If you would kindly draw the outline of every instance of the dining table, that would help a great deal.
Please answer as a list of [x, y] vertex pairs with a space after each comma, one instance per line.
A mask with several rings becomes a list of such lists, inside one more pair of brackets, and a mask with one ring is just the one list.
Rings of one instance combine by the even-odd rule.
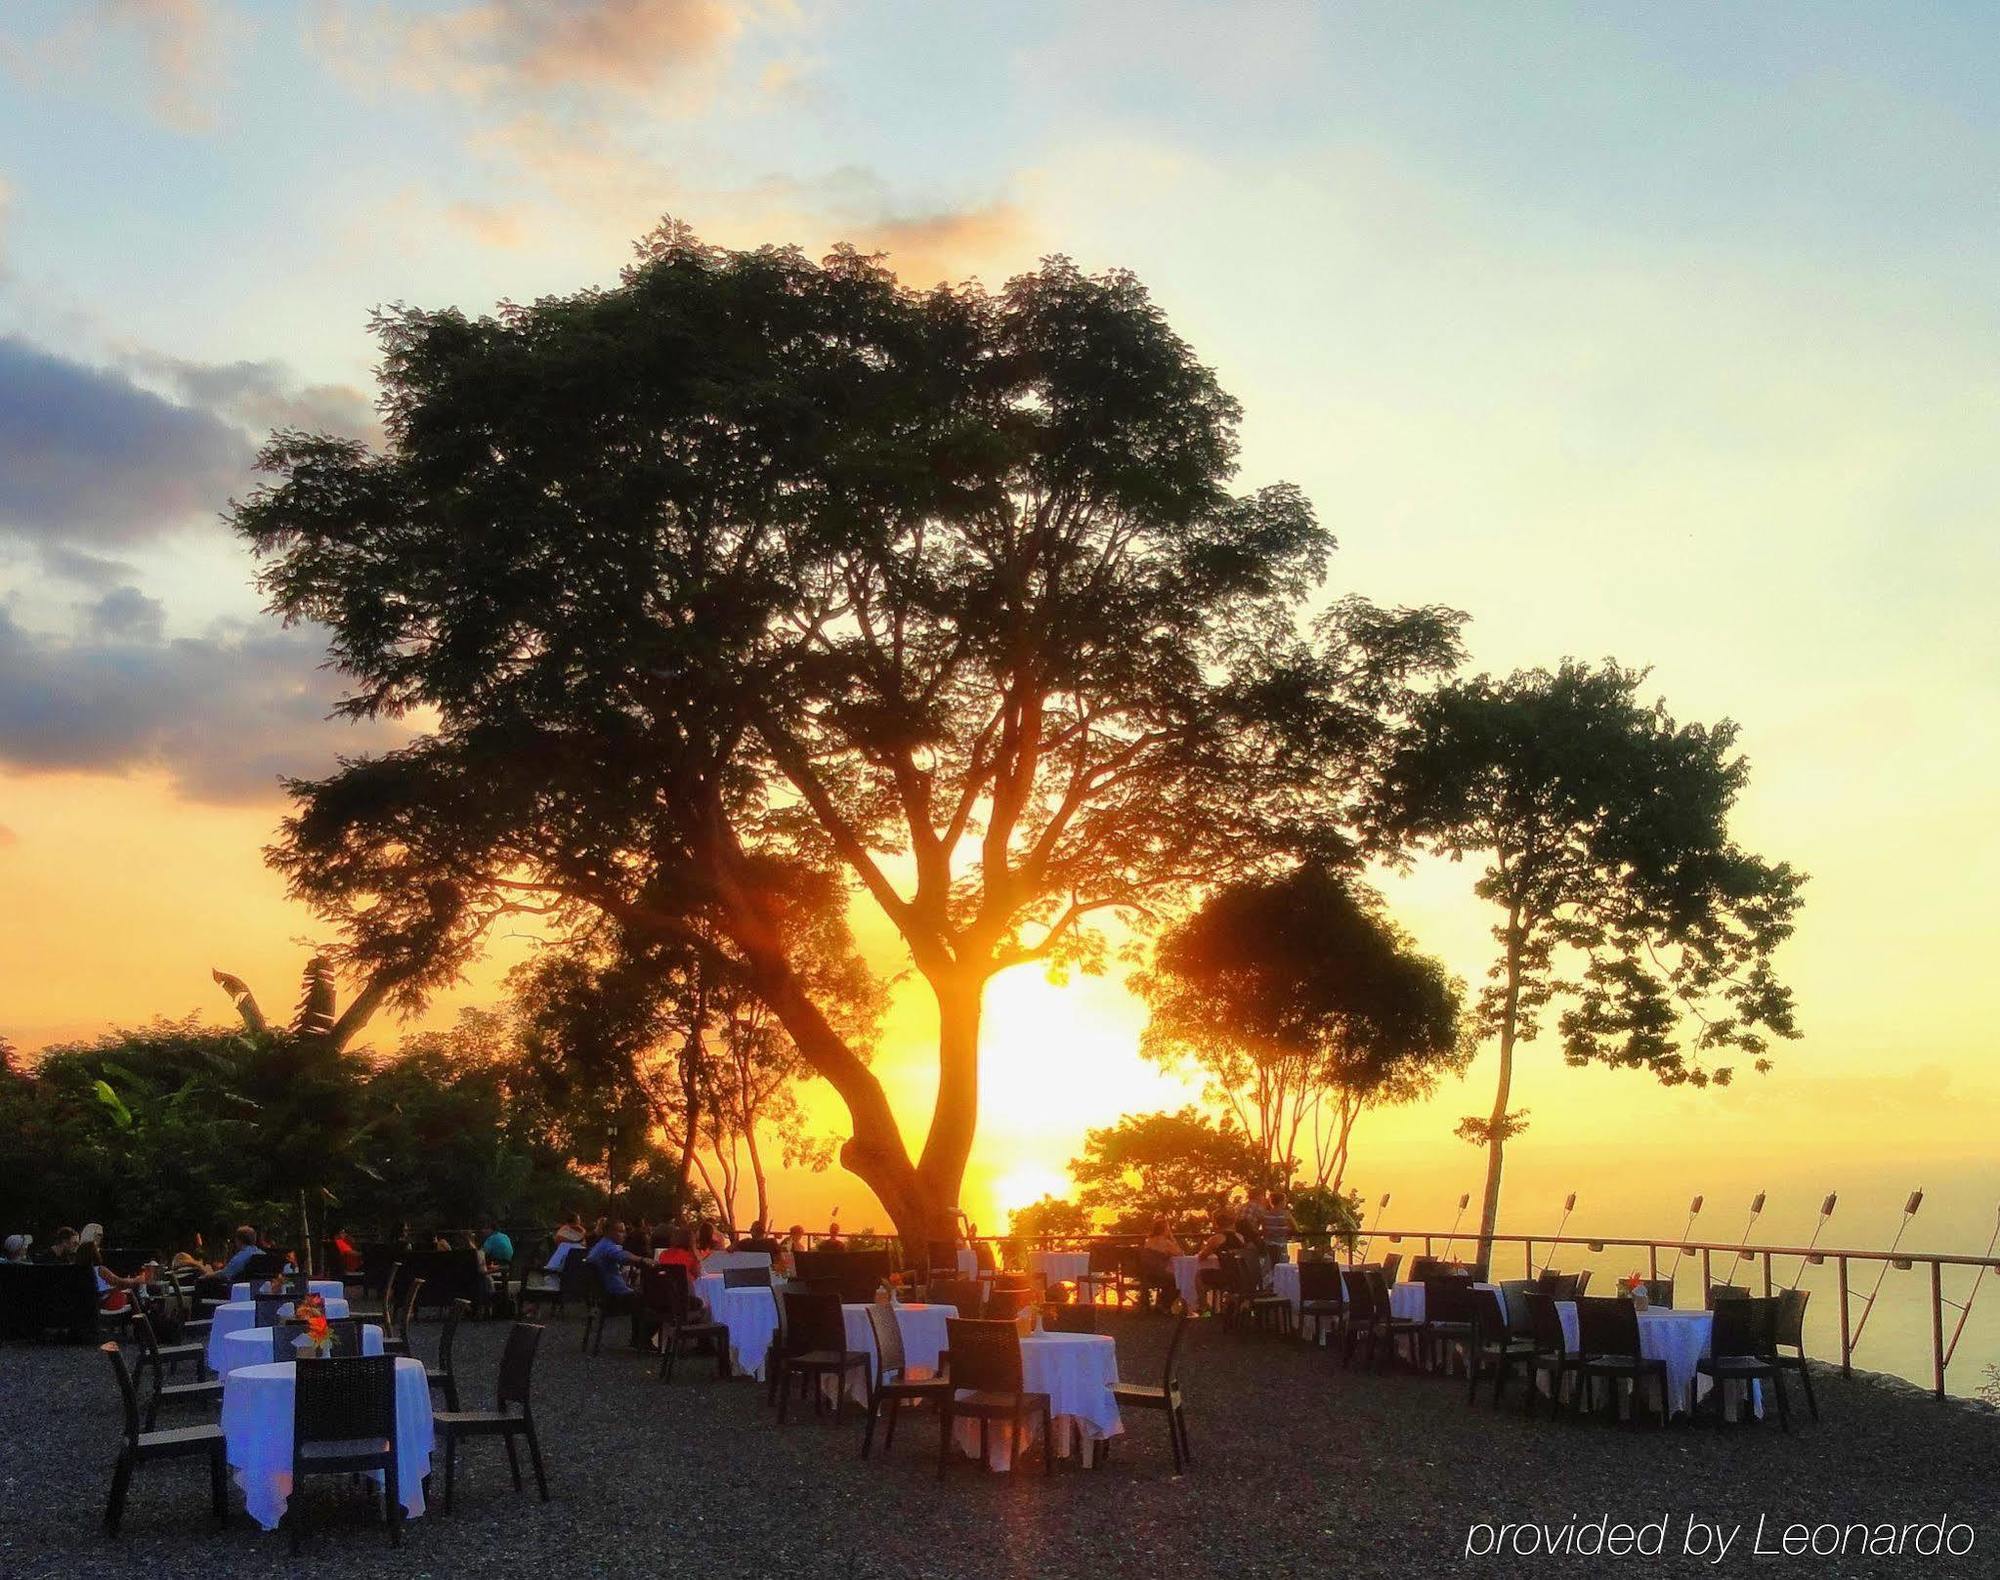
[[[905, 1377], [918, 1381], [937, 1372], [940, 1354], [948, 1345], [946, 1324], [960, 1314], [955, 1306], [941, 1303], [897, 1302], [893, 1307], [904, 1352]], [[842, 1310], [846, 1350], [868, 1356], [867, 1371], [847, 1373], [848, 1396], [865, 1405], [878, 1362], [874, 1330], [868, 1303], [843, 1303]]]
[[1090, 1258], [1088, 1252], [1063, 1252], [1036, 1250], [1029, 1253], [1027, 1259], [1027, 1269], [1031, 1275], [1038, 1275], [1043, 1279], [1045, 1287], [1052, 1288], [1060, 1283], [1068, 1282], [1073, 1283], [1089, 1274]]
[[[221, 1362], [215, 1369], [227, 1388], [230, 1376], [247, 1367], [274, 1362], [274, 1329], [268, 1326], [237, 1329], [225, 1335], [221, 1342]], [[383, 1351], [383, 1331], [377, 1324], [364, 1324], [360, 1329], [363, 1356], [380, 1355]]]
[[[208, 1369], [223, 1376], [224, 1349], [223, 1342], [230, 1333], [259, 1325], [255, 1301], [232, 1301], [214, 1307], [205, 1358]], [[330, 1318], [345, 1318], [350, 1314], [348, 1301], [339, 1297], [324, 1300], [324, 1314]], [[278, 1308], [280, 1318], [289, 1318], [294, 1308], [288, 1303]]]
[[[1699, 1362], [1709, 1354], [1713, 1328], [1712, 1311], [1651, 1306], [1637, 1311], [1640, 1354], [1647, 1359], [1665, 1361], [1667, 1373], [1667, 1406], [1669, 1415], [1687, 1414], [1709, 1392], [1713, 1382], [1698, 1371]], [[1556, 1306], [1562, 1325], [1566, 1348], [1574, 1353], [1579, 1345], [1580, 1325], [1575, 1301], [1556, 1301]], [[1754, 1383], [1749, 1385], [1751, 1408], [1762, 1416], [1762, 1389]]]
[[[327, 1300], [344, 1298], [347, 1290], [341, 1280], [308, 1280], [308, 1292]], [[268, 1292], [258, 1285], [248, 1282], [232, 1283], [230, 1297], [232, 1302], [252, 1301], [261, 1292]]]
[[[1023, 1390], [1050, 1395], [1053, 1449], [1058, 1457], [1078, 1456], [1086, 1467], [1092, 1463], [1097, 1443], [1123, 1432], [1122, 1418], [1111, 1390], [1119, 1379], [1115, 1341], [1110, 1335], [1039, 1332], [1020, 1338]], [[1025, 1420], [1017, 1442], [1003, 1425], [993, 1424], [988, 1431], [988, 1465], [997, 1471], [1010, 1468], [1014, 1454], [1034, 1447], [1041, 1429], [1038, 1417]], [[980, 1457], [981, 1422], [962, 1417], [954, 1422], [954, 1443], [967, 1457]]]
[[[226, 1458], [245, 1497], [246, 1512], [265, 1530], [277, 1528], [292, 1490], [293, 1418], [297, 1366], [332, 1362], [267, 1362], [232, 1371], [224, 1389], [221, 1416]], [[430, 1386], [422, 1360], [399, 1356], [394, 1371], [398, 1460], [398, 1499], [407, 1517], [420, 1518], [425, 1511], [424, 1488], [435, 1438]]]

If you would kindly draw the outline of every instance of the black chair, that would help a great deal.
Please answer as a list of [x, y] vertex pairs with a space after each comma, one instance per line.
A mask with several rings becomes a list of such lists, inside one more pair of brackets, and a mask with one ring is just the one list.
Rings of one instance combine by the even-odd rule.
[[1381, 1272], [1384, 1284], [1392, 1288], [1397, 1282], [1403, 1255], [1400, 1252], [1387, 1254], [1381, 1265]]
[[1018, 1288], [995, 1288], [987, 1296], [981, 1309], [983, 1317], [988, 1320], [1013, 1321], [1032, 1301], [1032, 1291]]
[[1714, 1307], [1709, 1353], [1697, 1363], [1697, 1373], [1711, 1378], [1716, 1420], [1722, 1420], [1725, 1412], [1724, 1396], [1727, 1384], [1753, 1385], [1771, 1381], [1774, 1387], [1782, 1429], [1790, 1432], [1789, 1403], [1782, 1368], [1776, 1358], [1778, 1306], [1776, 1298], [1747, 1298], [1722, 1300]]
[[938, 1479], [943, 1480], [948, 1466], [955, 1422], [961, 1415], [979, 1420], [981, 1463], [989, 1463], [989, 1423], [1000, 1420], [1008, 1425], [1010, 1450], [1018, 1448], [1022, 1426], [1032, 1415], [1041, 1417], [1045, 1474], [1053, 1472], [1052, 1402], [1048, 1393], [1024, 1391], [1020, 1334], [1013, 1323], [951, 1319], [947, 1323], [951, 1386], [941, 1397]]
[[1630, 1300], [1623, 1297], [1594, 1298], [1582, 1297], [1575, 1302], [1578, 1321], [1578, 1355], [1575, 1365], [1579, 1380], [1574, 1407], [1579, 1414], [1584, 1409], [1591, 1381], [1598, 1377], [1613, 1385], [1607, 1391], [1609, 1409], [1615, 1419], [1617, 1404], [1615, 1383], [1621, 1379], [1632, 1383], [1636, 1392], [1641, 1379], [1656, 1378], [1659, 1386], [1659, 1423], [1666, 1427], [1670, 1412], [1667, 1366], [1663, 1359], [1651, 1359], [1642, 1355], [1637, 1311]]
[[1302, 1261], [1299, 1267], [1300, 1302], [1298, 1314], [1302, 1326], [1309, 1320], [1312, 1324], [1312, 1341], [1323, 1344], [1329, 1323], [1337, 1332], [1344, 1326], [1347, 1304], [1341, 1270], [1334, 1261]]
[[1536, 1280], [1536, 1289], [1539, 1294], [1556, 1301], [1573, 1301], [1581, 1294], [1585, 1275], [1569, 1275], [1545, 1268]]
[[1815, 1423], [1819, 1420], [1810, 1367], [1806, 1359], [1804, 1341], [1804, 1324], [1809, 1292], [1794, 1288], [1780, 1293], [1774, 1325], [1773, 1362], [1782, 1369], [1796, 1372], [1801, 1379], [1810, 1417]]
[[[822, 1377], [831, 1377], [835, 1380], [834, 1416], [837, 1423], [843, 1413], [848, 1373], [860, 1369], [865, 1383], [868, 1366], [867, 1353], [847, 1349], [842, 1305], [837, 1294], [787, 1292], [782, 1296], [788, 1339], [786, 1350], [777, 1358], [779, 1421], [785, 1422], [793, 1378], [810, 1388]], [[815, 1389], [814, 1406], [816, 1414], [822, 1405]]]
[[402, 1265], [400, 1260], [389, 1264], [381, 1286], [380, 1306], [365, 1306], [349, 1296], [349, 1315], [384, 1326], [385, 1334], [389, 1326]]
[[544, 1329], [538, 1325], [517, 1322], [511, 1325], [500, 1362], [494, 1411], [450, 1410], [434, 1414], [434, 1424], [441, 1438], [445, 1462], [445, 1511], [450, 1512], [454, 1503], [456, 1450], [460, 1438], [501, 1437], [517, 1493], [524, 1488], [513, 1438], [525, 1438], [541, 1501], [547, 1502], [549, 1495], [530, 1400], [533, 1364]]
[[1293, 1311], [1289, 1299], [1270, 1290], [1264, 1282], [1260, 1261], [1251, 1254], [1223, 1252], [1218, 1258], [1225, 1280], [1224, 1320], [1232, 1325], [1238, 1317], [1248, 1315], [1261, 1330], [1274, 1325], [1281, 1332], [1292, 1335], [1296, 1330]]
[[1648, 1307], [1665, 1310], [1674, 1309], [1674, 1281], [1670, 1279], [1642, 1279], [1639, 1287], [1646, 1291]]
[[1552, 1418], [1560, 1411], [1564, 1381], [1575, 1362], [1556, 1302], [1546, 1294], [1525, 1291], [1520, 1297], [1526, 1308], [1533, 1350], [1528, 1362], [1531, 1373], [1523, 1410], [1533, 1415], [1537, 1379], [1547, 1373]]
[[517, 1306], [524, 1316], [532, 1309], [539, 1315], [542, 1305], [552, 1305], [557, 1316], [565, 1315], [570, 1303], [584, 1304], [593, 1275], [588, 1268], [585, 1253], [580, 1247], [567, 1255], [557, 1272], [549, 1273], [545, 1268], [523, 1275], [523, 1282], [516, 1296]]
[[722, 1273], [724, 1290], [749, 1287], [772, 1287], [772, 1273], [769, 1267], [726, 1268]]
[[1414, 1365], [1421, 1340], [1421, 1323], [1392, 1316], [1388, 1287], [1380, 1268], [1365, 1266], [1348, 1269], [1344, 1275], [1347, 1301], [1343, 1366], [1351, 1366], [1354, 1354], [1362, 1339], [1367, 1341], [1370, 1363], [1379, 1365], [1385, 1348], [1390, 1359], [1395, 1357], [1397, 1343], [1408, 1340]]
[[1122, 1247], [1095, 1242], [1088, 1249], [1088, 1264], [1086, 1272], [1077, 1282], [1078, 1301], [1095, 1302], [1106, 1290], [1110, 1293], [1114, 1304], [1123, 1304], [1126, 1292], [1125, 1261]]
[[[999, 1271], [992, 1242], [982, 1240], [973, 1246], [976, 1270], [983, 1275], [990, 1275]], [[952, 1264], [956, 1265], [955, 1252]]]
[[291, 1549], [295, 1554], [303, 1544], [303, 1482], [310, 1475], [382, 1472], [384, 1509], [393, 1544], [400, 1545], [403, 1514], [400, 1492], [395, 1373], [396, 1357], [384, 1355], [304, 1363], [296, 1366], [293, 1420], [292, 1490], [281, 1522], [288, 1528]]
[[132, 1316], [131, 1333], [141, 1346], [142, 1365], [151, 1373], [153, 1388], [145, 1410], [144, 1429], [149, 1433], [154, 1431], [162, 1404], [205, 1406], [212, 1403], [219, 1405], [223, 1390], [221, 1378], [209, 1378], [187, 1383], [168, 1382], [150, 1320], [141, 1312]]
[[421, 1276], [413, 1277], [406, 1275], [402, 1280], [397, 1292], [397, 1304], [384, 1319], [383, 1354], [390, 1357], [405, 1356], [411, 1354], [408, 1330], [425, 1282]]
[[254, 1314], [253, 1325], [260, 1327], [275, 1327], [291, 1316], [295, 1305], [295, 1298], [289, 1294], [282, 1296], [259, 1295], [253, 1297]]
[[1042, 1307], [1042, 1324], [1045, 1331], [1078, 1334], [1094, 1334], [1098, 1331], [1095, 1307], [1087, 1304], [1067, 1303], [1050, 1303]]
[[876, 1427], [886, 1408], [888, 1422], [884, 1440], [885, 1454], [891, 1450], [900, 1408], [904, 1401], [940, 1403], [949, 1391], [948, 1368], [942, 1368], [938, 1376], [920, 1379], [909, 1378], [900, 1328], [894, 1309], [870, 1302], [867, 1314], [875, 1347], [874, 1368], [869, 1384], [867, 1420], [860, 1449], [860, 1458], [869, 1458]]
[[1469, 1347], [1472, 1341], [1475, 1305], [1473, 1287], [1468, 1279], [1457, 1276], [1435, 1276], [1424, 1280], [1425, 1311], [1421, 1332], [1426, 1363], [1434, 1372], [1446, 1369], [1450, 1348]]
[[1706, 1308], [1713, 1311], [1719, 1303], [1734, 1300], [1745, 1300], [1750, 1298], [1750, 1290], [1744, 1286], [1719, 1284], [1708, 1286], [1704, 1296]]
[[662, 1349], [659, 1376], [663, 1382], [671, 1382], [678, 1357], [688, 1345], [705, 1346], [716, 1360], [719, 1379], [730, 1378], [729, 1331], [725, 1324], [708, 1319], [693, 1296], [684, 1266], [653, 1266], [642, 1272], [641, 1305], [658, 1327]]
[[[1113, 1385], [1111, 1392], [1118, 1407], [1161, 1411], [1167, 1416], [1174, 1473], [1178, 1474], [1193, 1461], [1187, 1435], [1184, 1405], [1177, 1369], [1178, 1354], [1190, 1319], [1184, 1308], [1177, 1318], [1166, 1356], [1162, 1383], [1157, 1387], [1144, 1384], [1120, 1382]], [[1098, 1445], [1097, 1453], [1109, 1458], [1111, 1438]]]
[[970, 1280], [951, 1280], [931, 1286], [930, 1293], [931, 1302], [953, 1307], [960, 1316], [969, 1320], [981, 1311], [985, 1299], [979, 1282]]
[[109, 1358], [117, 1383], [122, 1408], [123, 1432], [105, 1516], [108, 1534], [117, 1535], [133, 1470], [137, 1464], [160, 1459], [205, 1457], [209, 1460], [212, 1510], [219, 1525], [227, 1522], [227, 1471], [224, 1434], [217, 1424], [156, 1431], [141, 1429], [137, 1391], [118, 1344], [104, 1343], [100, 1351]]
[[1507, 1377], [1517, 1365], [1531, 1368], [1538, 1348], [1532, 1338], [1519, 1335], [1510, 1319], [1510, 1313], [1499, 1290], [1491, 1288], [1471, 1289], [1471, 1329], [1468, 1350], [1468, 1403], [1474, 1402], [1480, 1377], [1489, 1373], [1493, 1376], [1493, 1400], [1496, 1410], [1501, 1403]]
[[442, 1390], [447, 1411], [458, 1411], [460, 1406], [453, 1361], [454, 1345], [459, 1325], [471, 1312], [471, 1302], [462, 1298], [455, 1301], [443, 1322], [439, 1339], [437, 1365], [426, 1365], [426, 1375], [429, 1386], [433, 1391]]

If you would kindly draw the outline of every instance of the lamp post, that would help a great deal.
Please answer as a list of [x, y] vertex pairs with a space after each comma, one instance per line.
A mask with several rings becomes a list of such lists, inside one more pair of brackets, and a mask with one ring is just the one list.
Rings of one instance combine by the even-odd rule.
[[615, 1185], [616, 1150], [619, 1127], [614, 1119], [607, 1127], [607, 1216], [611, 1216], [615, 1210]]

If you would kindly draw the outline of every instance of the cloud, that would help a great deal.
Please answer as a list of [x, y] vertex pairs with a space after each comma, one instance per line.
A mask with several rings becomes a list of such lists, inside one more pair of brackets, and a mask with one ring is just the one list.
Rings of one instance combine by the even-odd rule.
[[70, 360], [16, 337], [0, 337], [0, 531], [67, 548], [96, 548], [133, 542], [219, 506], [246, 471], [253, 449], [245, 433], [210, 410], [180, 405], [140, 387], [122, 374]]
[[160, 605], [131, 587], [119, 587], [83, 610], [76, 635], [62, 636], [28, 631], [0, 608], [0, 765], [19, 772], [166, 773], [186, 798], [217, 803], [270, 803], [280, 798], [279, 776], [320, 774], [332, 768], [336, 753], [385, 749], [405, 738], [395, 726], [328, 722], [338, 683], [323, 667], [325, 632], [235, 620], [219, 621], [199, 636], [167, 638]]
[[205, 408], [257, 436], [282, 427], [335, 433], [379, 442], [381, 428], [366, 392], [345, 384], [296, 385], [288, 368], [276, 360], [203, 363], [142, 351], [128, 353], [123, 361], [134, 371], [164, 381], [191, 405]]
[[19, 836], [13, 829], [0, 823], [0, 850], [18, 844]]

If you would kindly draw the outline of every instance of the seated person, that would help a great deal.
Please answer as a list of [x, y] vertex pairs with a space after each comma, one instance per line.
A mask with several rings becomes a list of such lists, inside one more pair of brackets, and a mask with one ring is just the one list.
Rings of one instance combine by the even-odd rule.
[[497, 1223], [489, 1220], [486, 1235], [479, 1248], [487, 1265], [503, 1273], [510, 1268], [516, 1252], [511, 1239]]
[[1180, 1297], [1179, 1287], [1173, 1273], [1172, 1258], [1183, 1254], [1179, 1243], [1170, 1231], [1167, 1218], [1156, 1216], [1142, 1245], [1139, 1259], [1140, 1275], [1140, 1302], [1142, 1311], [1153, 1310], [1154, 1296], [1158, 1295], [1158, 1309], [1165, 1313]]
[[8, 1263], [24, 1264], [29, 1262], [33, 1236], [18, 1233], [7, 1236], [4, 1243], [4, 1259]]
[[580, 1213], [571, 1208], [554, 1231], [553, 1239], [557, 1245], [568, 1244], [582, 1245], [587, 1237]]
[[362, 1256], [353, 1240], [351, 1230], [343, 1228], [337, 1231], [332, 1242], [334, 1252], [339, 1264], [339, 1271], [343, 1274], [358, 1273], [362, 1266]]
[[680, 1267], [686, 1275], [691, 1293], [701, 1270], [700, 1261], [694, 1252], [692, 1232], [684, 1226], [676, 1225], [669, 1231], [666, 1246], [656, 1254], [656, 1263], [663, 1267]]
[[734, 1249], [740, 1252], [765, 1254], [771, 1257], [774, 1263], [782, 1248], [777, 1241], [768, 1235], [762, 1218], [752, 1223], [749, 1235], [736, 1243]]
[[625, 1279], [622, 1269], [629, 1265], [642, 1265], [643, 1259], [626, 1251], [622, 1245], [624, 1225], [619, 1220], [608, 1220], [602, 1233], [586, 1253], [586, 1261], [599, 1282], [600, 1302], [607, 1318], [613, 1313], [622, 1311], [631, 1314], [634, 1320], [634, 1344], [639, 1343], [638, 1324], [639, 1301], [637, 1292]]
[[820, 1249], [828, 1251], [838, 1252], [847, 1250], [846, 1243], [841, 1233], [838, 1221], [830, 1223], [827, 1233], [820, 1243]]
[[708, 1220], [704, 1219], [699, 1223], [694, 1236], [694, 1248], [698, 1256], [705, 1261], [711, 1254], [728, 1249], [726, 1235]]
[[198, 1281], [197, 1296], [226, 1301], [231, 1297], [233, 1283], [248, 1279], [248, 1267], [261, 1253], [256, 1230], [247, 1224], [236, 1228], [232, 1253], [215, 1273]]

